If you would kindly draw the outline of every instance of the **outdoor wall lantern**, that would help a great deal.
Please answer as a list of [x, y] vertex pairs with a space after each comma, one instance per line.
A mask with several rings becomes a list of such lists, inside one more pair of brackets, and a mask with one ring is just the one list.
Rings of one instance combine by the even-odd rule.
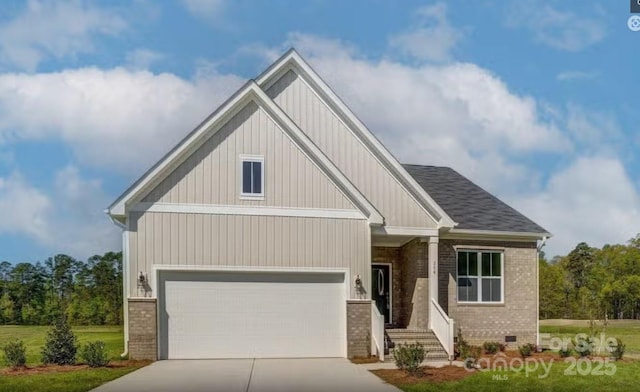
[[364, 287], [361, 279], [359, 275], [356, 275], [355, 282], [355, 290], [359, 298], [362, 299], [366, 293], [366, 291]]
[[142, 292], [144, 297], [148, 296], [147, 295], [151, 290], [151, 288], [148, 281], [148, 276], [147, 278], [146, 274], [141, 271], [140, 272], [138, 277], [137, 284], [138, 290]]

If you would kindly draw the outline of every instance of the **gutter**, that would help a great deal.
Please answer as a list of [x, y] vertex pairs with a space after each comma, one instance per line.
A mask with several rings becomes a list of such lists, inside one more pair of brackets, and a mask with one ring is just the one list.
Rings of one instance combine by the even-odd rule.
[[128, 242], [128, 225], [124, 224], [113, 217], [108, 209], [103, 211], [109, 215], [110, 221], [123, 230], [122, 235], [122, 252], [123, 264], [122, 268], [123, 274], [123, 321], [124, 343], [124, 350], [120, 355], [121, 358], [126, 358], [129, 354], [128, 348], [129, 338], [128, 311], [128, 303], [127, 296], [129, 285], [129, 265]]
[[542, 248], [546, 245], [546, 240], [550, 237], [546, 236], [543, 236], [540, 244], [537, 248], [536, 266], [536, 288], [537, 292], [536, 301], [536, 309], [537, 313], [536, 322], [536, 346], [540, 346], [541, 342], [540, 341], [540, 327], [539, 323], [540, 317], [539, 310], [540, 312], [539, 299], [539, 283], [540, 285], [539, 278], [539, 259]]

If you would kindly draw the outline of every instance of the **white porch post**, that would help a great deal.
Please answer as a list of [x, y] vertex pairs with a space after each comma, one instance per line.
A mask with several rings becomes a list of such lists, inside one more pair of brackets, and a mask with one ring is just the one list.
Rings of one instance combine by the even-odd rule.
[[429, 277], [429, 328], [433, 330], [433, 322], [432, 311], [433, 313], [432, 299], [438, 300], [438, 244], [439, 238], [433, 236], [429, 238], [428, 255]]

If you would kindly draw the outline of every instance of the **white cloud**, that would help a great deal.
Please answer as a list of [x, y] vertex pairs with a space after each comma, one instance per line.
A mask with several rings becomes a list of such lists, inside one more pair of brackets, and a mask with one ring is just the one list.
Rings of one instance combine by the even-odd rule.
[[198, 17], [210, 19], [218, 19], [223, 11], [225, 4], [225, 0], [183, 0], [182, 2], [189, 12]]
[[121, 17], [114, 13], [97, 7], [92, 4], [79, 0], [66, 2], [30, 0], [23, 12], [8, 22], [0, 26], [0, 58], [3, 62], [14, 65], [22, 69], [33, 71], [46, 56], [52, 56], [59, 59], [72, 57], [80, 53], [90, 52], [94, 49], [92, 39], [99, 35], [113, 35], [122, 32], [126, 27], [126, 23]]
[[[496, 75], [473, 64], [461, 63], [412, 66], [388, 60], [374, 61], [359, 59], [352, 48], [343, 50], [339, 43], [331, 42], [315, 37], [298, 34], [291, 36], [291, 43], [302, 51], [310, 62], [337, 92], [370, 127], [402, 162], [452, 166], [493, 190], [516, 189], [520, 186], [528, 190], [532, 186], [531, 179], [536, 177], [527, 167], [509, 158], [537, 151], [558, 152], [572, 149], [569, 141], [554, 124], [544, 121], [539, 105], [533, 98], [514, 94]], [[318, 52], [314, 49], [318, 47], [323, 49]]]
[[134, 177], [157, 160], [160, 156], [181, 139], [207, 115], [211, 112], [244, 81], [237, 76], [212, 73], [202, 74], [193, 81], [182, 79], [172, 74], [156, 74], [146, 71], [132, 71], [122, 68], [103, 70], [92, 68], [84, 68], [45, 74], [0, 74], [0, 144], [13, 141], [60, 140], [70, 145], [80, 163], [106, 168]]
[[153, 64], [158, 62], [164, 60], [166, 56], [159, 52], [148, 49], [137, 49], [126, 54], [126, 62], [129, 68], [136, 70], [146, 70], [150, 68]]
[[620, 142], [623, 138], [623, 133], [616, 119], [612, 114], [595, 110], [588, 110], [583, 107], [572, 103], [568, 103], [566, 111], [566, 129], [576, 143], [584, 150], [601, 153], [606, 152], [610, 152], [612, 148], [617, 147]]
[[422, 7], [417, 10], [416, 15], [420, 21], [418, 25], [402, 33], [391, 36], [389, 40], [390, 46], [398, 50], [402, 53], [410, 56], [418, 60], [426, 60], [440, 62], [451, 60], [451, 52], [460, 40], [463, 35], [460, 31], [451, 26], [447, 18], [447, 5], [443, 2], [439, 2], [434, 4]]
[[584, 71], [563, 71], [556, 76], [556, 79], [560, 81], [570, 81], [587, 80], [591, 80], [595, 79], [599, 76], [599, 72], [591, 71], [590, 72]]
[[546, 251], [548, 255], [564, 254], [572, 249], [579, 242], [586, 241], [592, 246], [601, 246], [607, 243], [621, 243], [635, 236], [639, 232], [638, 223], [640, 216], [640, 199], [637, 188], [633, 184], [620, 161], [612, 158], [594, 157], [582, 157], [573, 162], [570, 166], [554, 174], [549, 181], [545, 190], [529, 196], [524, 196], [514, 202], [515, 206], [527, 211], [531, 218], [542, 224], [555, 235], [548, 243]]
[[52, 204], [47, 195], [43, 192], [30, 186], [19, 173], [14, 173], [6, 178], [0, 177], [0, 209], [3, 215], [0, 221], [0, 233], [19, 234], [25, 234], [41, 242], [46, 240], [48, 236], [48, 223], [46, 216], [52, 208]]
[[76, 167], [69, 166], [55, 173], [53, 190], [46, 190], [37, 188], [28, 183], [19, 173], [14, 173], [8, 177], [0, 179], [0, 209], [3, 213], [3, 218], [0, 222], [0, 234], [5, 233], [23, 235], [50, 249], [52, 253], [65, 253], [82, 258], [120, 248], [120, 237], [117, 229], [108, 220], [103, 210], [110, 200], [103, 192], [100, 181], [83, 179]]
[[540, 43], [556, 49], [575, 52], [602, 41], [606, 35], [603, 11], [598, 8], [581, 5], [578, 11], [560, 10], [548, 4], [541, 4], [537, 2], [516, 1], [508, 8], [506, 25], [513, 28], [523, 28], [529, 30], [533, 35], [535, 40]]

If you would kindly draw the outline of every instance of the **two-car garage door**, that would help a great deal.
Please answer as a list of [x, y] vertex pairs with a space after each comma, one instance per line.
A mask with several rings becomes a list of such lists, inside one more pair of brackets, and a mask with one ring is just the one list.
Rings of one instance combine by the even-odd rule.
[[161, 271], [159, 279], [159, 333], [160, 359], [314, 357], [344, 357], [346, 353], [346, 289], [344, 273], [306, 272], [239, 272], [235, 271], [211, 272]]

